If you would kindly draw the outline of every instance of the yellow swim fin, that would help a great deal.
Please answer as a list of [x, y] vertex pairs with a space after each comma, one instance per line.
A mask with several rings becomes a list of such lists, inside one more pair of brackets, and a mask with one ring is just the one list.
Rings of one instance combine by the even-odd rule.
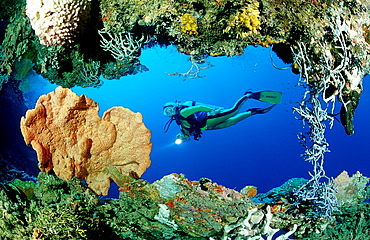
[[282, 102], [282, 93], [277, 91], [268, 91], [270, 90], [266, 91], [256, 92], [252, 93], [250, 97], [256, 100], [258, 100], [264, 102], [277, 104]]

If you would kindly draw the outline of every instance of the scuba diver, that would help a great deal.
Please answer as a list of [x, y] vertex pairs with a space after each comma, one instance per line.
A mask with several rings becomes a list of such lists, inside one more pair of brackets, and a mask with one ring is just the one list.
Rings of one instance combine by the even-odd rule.
[[[266, 113], [272, 109], [277, 104], [281, 102], [282, 94], [281, 92], [273, 91], [267, 91], [253, 92], [247, 91], [235, 104], [232, 108], [226, 109], [221, 107], [204, 104], [193, 101], [187, 101], [183, 103], [179, 101], [169, 102], [164, 105], [163, 110], [164, 115], [170, 117], [170, 119], [166, 124], [164, 128], [166, 133], [174, 119], [180, 128], [181, 133], [177, 134], [175, 143], [180, 144], [185, 141], [189, 141], [191, 136], [193, 136], [194, 140], [199, 140], [202, 136], [202, 130], [212, 130], [225, 128], [233, 125], [253, 115]], [[251, 108], [239, 114], [239, 111], [243, 105], [248, 99], [254, 99], [262, 102], [273, 103], [274, 104], [266, 108]]]

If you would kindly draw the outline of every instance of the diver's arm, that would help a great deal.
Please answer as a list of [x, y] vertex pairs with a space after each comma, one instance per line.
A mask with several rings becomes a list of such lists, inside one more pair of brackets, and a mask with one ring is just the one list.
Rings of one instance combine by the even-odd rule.
[[211, 112], [215, 109], [210, 107], [202, 105], [197, 105], [195, 106], [187, 107], [180, 111], [180, 115], [181, 115], [185, 118], [186, 118], [191, 115], [197, 112], [202, 111], [207, 112]]
[[191, 135], [191, 132], [190, 132], [184, 128], [182, 128], [181, 131], [181, 133], [177, 134], [176, 138], [186, 139], [190, 137], [191, 137], [192, 133]]

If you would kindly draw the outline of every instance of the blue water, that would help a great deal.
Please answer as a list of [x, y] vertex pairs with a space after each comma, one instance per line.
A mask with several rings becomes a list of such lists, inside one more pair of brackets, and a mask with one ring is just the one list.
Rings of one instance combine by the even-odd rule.
[[[291, 110], [301, 99], [304, 89], [297, 85], [299, 75], [295, 75], [289, 70], [278, 70], [272, 66], [270, 58], [270, 48], [248, 47], [244, 55], [230, 58], [224, 57], [210, 57], [209, 61], [214, 67], [202, 70], [200, 74], [204, 78], [188, 79], [184, 81], [184, 77], [170, 76], [165, 73], [186, 72], [190, 66], [187, 55], [178, 53], [172, 46], [167, 49], [157, 47], [143, 50], [140, 60], [150, 71], [131, 76], [124, 77], [119, 80], [105, 80], [101, 88], [72, 88], [78, 95], [85, 94], [100, 104], [100, 115], [112, 106], [122, 106], [143, 114], [145, 124], [152, 132], [153, 149], [151, 153], [152, 164], [141, 177], [151, 183], [170, 173], [183, 173], [191, 180], [198, 180], [203, 177], [209, 178], [221, 185], [238, 190], [247, 185], [257, 186], [259, 192], [265, 192], [280, 185], [290, 178], [297, 177], [309, 178], [308, 172], [312, 169], [311, 164], [304, 161], [300, 156], [305, 150], [298, 142], [297, 132], [309, 130], [303, 127], [301, 121], [294, 119], [298, 116]], [[283, 92], [283, 102], [267, 113], [250, 117], [234, 126], [224, 129], [205, 132], [199, 141], [192, 141], [179, 145], [174, 144], [175, 136], [180, 130], [174, 122], [168, 132], [164, 133], [163, 126], [169, 119], [162, 114], [162, 105], [169, 101], [179, 100], [183, 101], [192, 100], [228, 108], [248, 89], [255, 91], [266, 90], [274, 90]], [[325, 155], [325, 168], [328, 176], [334, 177], [344, 170], [352, 174], [358, 171], [370, 177], [370, 168], [368, 162], [370, 156], [368, 119], [370, 115], [367, 111], [370, 101], [370, 95], [366, 87], [370, 87], [365, 77], [364, 90], [355, 117], [355, 133], [352, 137], [346, 135], [340, 123], [336, 122], [333, 128], [327, 130], [327, 138], [331, 152]], [[52, 91], [56, 86], [49, 84], [39, 86], [27, 95], [32, 106], [39, 95]], [[269, 103], [263, 103], [249, 99], [241, 111], [255, 107], [268, 107]], [[278, 58], [273, 57], [275, 64], [282, 68], [286, 66]], [[335, 112], [339, 112], [340, 103], [337, 103]], [[115, 194], [113, 189], [110, 194]]]

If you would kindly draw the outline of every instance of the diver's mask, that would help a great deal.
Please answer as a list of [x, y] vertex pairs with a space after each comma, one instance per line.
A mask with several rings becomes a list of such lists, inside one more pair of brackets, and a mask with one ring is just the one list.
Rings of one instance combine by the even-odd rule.
[[164, 105], [163, 110], [163, 114], [168, 117], [172, 117], [172, 116], [176, 115], [177, 111], [177, 110], [179, 107], [181, 102], [177, 100], [174, 102], [169, 102]]
[[176, 110], [174, 106], [166, 106], [168, 107], [164, 107], [163, 112], [164, 115], [168, 117], [171, 117], [176, 114]]

